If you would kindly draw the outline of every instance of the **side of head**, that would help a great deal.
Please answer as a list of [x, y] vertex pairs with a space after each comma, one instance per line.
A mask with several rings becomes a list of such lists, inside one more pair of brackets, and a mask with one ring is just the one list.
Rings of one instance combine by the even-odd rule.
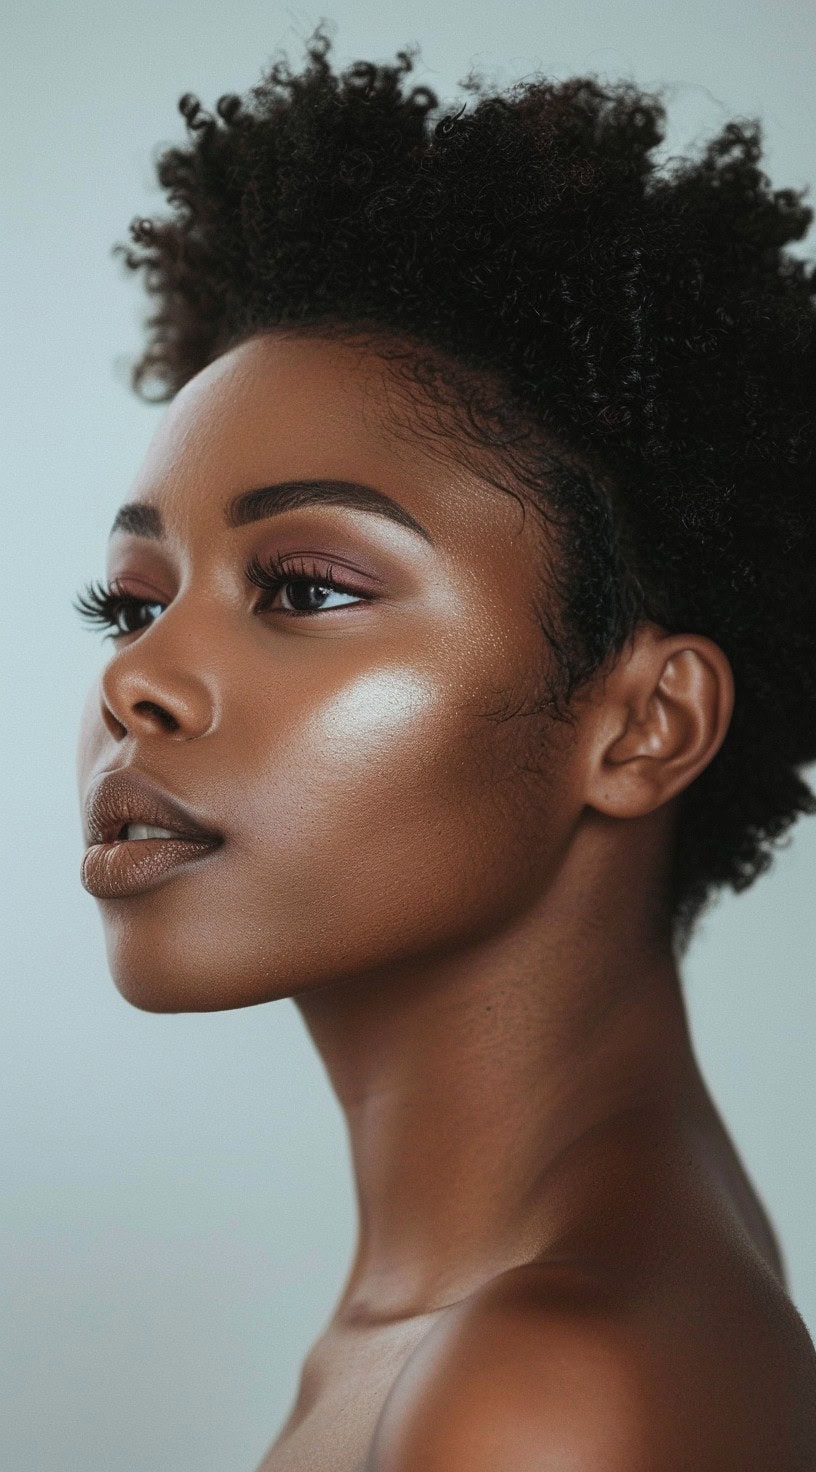
[[[568, 726], [583, 692], [596, 691], [600, 677], [631, 681], [635, 666], [620, 661], [636, 633], [651, 628], [679, 641], [664, 693], [678, 692], [680, 713], [707, 708], [711, 718], [654, 801], [676, 801], [666, 899], [675, 943], [682, 950], [707, 902], [725, 884], [741, 891], [769, 866], [773, 843], [816, 802], [799, 769], [816, 758], [816, 415], [816, 271], [786, 252], [787, 243], [803, 237], [813, 216], [795, 190], [773, 190], [761, 169], [758, 125], [730, 123], [694, 158], [658, 167], [652, 154], [662, 139], [662, 102], [628, 84], [602, 85], [592, 77], [527, 82], [498, 97], [471, 81], [472, 101], [445, 112], [429, 89], [409, 86], [412, 58], [403, 52], [393, 67], [360, 62], [336, 74], [320, 31], [299, 74], [278, 62], [246, 99], [222, 97], [212, 117], [189, 94], [181, 101], [190, 141], [164, 151], [157, 170], [174, 210], [169, 218], [135, 221], [124, 257], [155, 299], [147, 347], [133, 374], [138, 391], [168, 400], [201, 370], [246, 340], [275, 330], [373, 342], [412, 399], [429, 444], [454, 442], [538, 515], [556, 553], [542, 561], [540, 624], [550, 659], [541, 709]], [[685, 702], [682, 690], [695, 681], [710, 692]], [[647, 637], [638, 643], [638, 659], [655, 659]]]

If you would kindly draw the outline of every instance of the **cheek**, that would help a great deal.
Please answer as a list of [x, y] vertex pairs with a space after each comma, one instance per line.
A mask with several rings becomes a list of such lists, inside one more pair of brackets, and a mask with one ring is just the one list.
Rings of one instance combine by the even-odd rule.
[[267, 959], [274, 971], [297, 941], [299, 958], [284, 965], [291, 982], [315, 983], [394, 962], [470, 935], [506, 916], [530, 888], [531, 864], [541, 856], [531, 834], [539, 828], [540, 787], [534, 809], [529, 780], [518, 773], [519, 724], [493, 722], [482, 713], [490, 701], [423, 672], [390, 668], [360, 675], [330, 698], [308, 703], [308, 715], [288, 723], [251, 786], [258, 798], [255, 822], [247, 815], [249, 886], [242, 891], [257, 936], [265, 927]]
[[359, 675], [330, 697], [312, 700], [277, 739], [263, 786], [279, 815], [291, 823], [286, 835], [293, 855], [304, 836], [321, 854], [344, 854], [348, 864], [371, 864], [372, 844], [386, 855], [395, 841], [435, 840], [439, 846], [456, 842], [456, 832], [480, 836], [479, 811], [496, 805], [497, 728], [480, 715], [474, 699], [463, 704], [455, 686], [431, 673], [392, 667]]
[[253, 808], [241, 815], [242, 838], [261, 872], [298, 889], [298, 904], [319, 924], [354, 908], [355, 895], [371, 897], [371, 912], [385, 893], [398, 890], [407, 898], [410, 887], [427, 881], [428, 868], [449, 858], [479, 826], [477, 809], [484, 785], [480, 750], [491, 737], [473, 718], [458, 710], [449, 687], [432, 673], [393, 667], [384, 669], [361, 672], [331, 693], [304, 692], [284, 716], [279, 710], [273, 742], [256, 728], [251, 750], [244, 749], [250, 765], [245, 791], [254, 795]]
[[424, 765], [433, 762], [451, 738], [445, 727], [444, 701], [438, 685], [414, 671], [396, 671], [392, 669], [363, 673], [329, 699], [316, 699], [304, 721], [298, 723], [290, 753], [303, 769], [309, 769], [316, 784], [328, 783], [330, 789], [372, 778], [396, 769], [420, 774]]

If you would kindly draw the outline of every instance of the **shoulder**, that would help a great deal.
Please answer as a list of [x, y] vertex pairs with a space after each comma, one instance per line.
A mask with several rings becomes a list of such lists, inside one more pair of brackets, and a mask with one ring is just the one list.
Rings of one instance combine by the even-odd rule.
[[672, 1336], [653, 1332], [639, 1315], [611, 1302], [587, 1280], [532, 1267], [504, 1273], [485, 1290], [451, 1310], [425, 1338], [398, 1375], [378, 1420], [364, 1472], [549, 1472], [688, 1472], [716, 1472], [739, 1465], [743, 1472], [778, 1472], [801, 1464], [783, 1448], [789, 1437], [771, 1412], [762, 1412], [756, 1385], [750, 1393], [693, 1353], [694, 1334], [676, 1318]]
[[546, 1307], [539, 1300], [544, 1284], [515, 1269], [470, 1301], [456, 1307], [428, 1335], [400, 1373], [382, 1410], [365, 1472], [496, 1472], [544, 1472], [569, 1467], [571, 1472], [663, 1472], [675, 1465], [657, 1455], [644, 1380], [626, 1335], [611, 1317], [580, 1302], [580, 1295], [548, 1292]]

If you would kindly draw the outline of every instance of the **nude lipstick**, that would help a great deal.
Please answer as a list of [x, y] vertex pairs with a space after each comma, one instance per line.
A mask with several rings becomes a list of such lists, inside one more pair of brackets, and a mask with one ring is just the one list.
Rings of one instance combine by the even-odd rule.
[[85, 890], [97, 898], [122, 898], [142, 893], [155, 887], [181, 866], [205, 860], [222, 846], [224, 836], [207, 827], [187, 807], [133, 767], [104, 772], [90, 787], [85, 802], [86, 848], [81, 867], [81, 881]]

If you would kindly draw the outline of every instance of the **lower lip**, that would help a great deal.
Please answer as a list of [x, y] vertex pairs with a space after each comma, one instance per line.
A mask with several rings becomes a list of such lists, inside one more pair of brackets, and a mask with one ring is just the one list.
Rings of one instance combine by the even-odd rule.
[[159, 885], [176, 869], [214, 853], [222, 846], [220, 841], [208, 840], [152, 838], [154, 839], [122, 840], [92, 845], [86, 850], [81, 866], [81, 882], [86, 891], [99, 899], [119, 898], [144, 893]]

